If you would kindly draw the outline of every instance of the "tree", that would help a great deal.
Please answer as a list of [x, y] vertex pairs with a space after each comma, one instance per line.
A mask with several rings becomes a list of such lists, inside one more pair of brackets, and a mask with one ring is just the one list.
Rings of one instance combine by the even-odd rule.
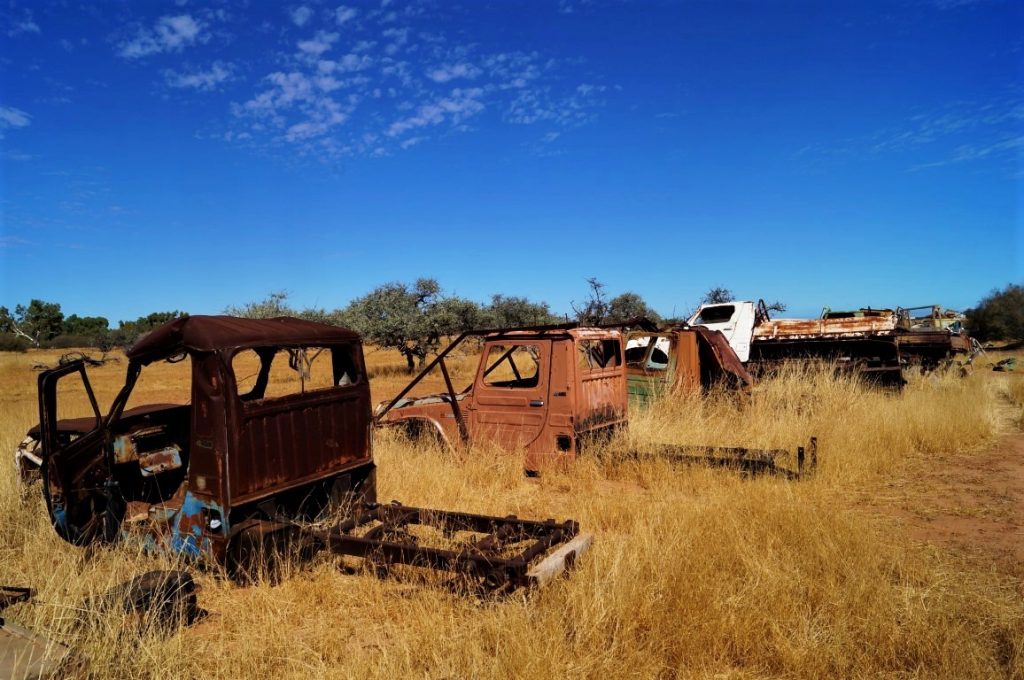
[[971, 335], [982, 342], [994, 340], [1024, 340], [1024, 286], [1017, 284], [1009, 284], [1004, 290], [994, 290], [979, 303], [977, 307], [966, 311], [967, 328]]
[[187, 312], [176, 311], [156, 312], [132, 321], [120, 320], [118, 328], [110, 333], [110, 341], [112, 345], [125, 346], [131, 345], [142, 335], [171, 320], [182, 317], [188, 317]]
[[578, 308], [574, 301], [570, 303], [579, 323], [587, 325], [599, 325], [608, 317], [609, 306], [606, 298], [605, 285], [595, 277], [591, 277], [587, 279], [589, 290], [588, 296]]
[[353, 300], [339, 315], [339, 321], [359, 332], [367, 340], [384, 348], [396, 349], [406, 360], [408, 372], [414, 372], [417, 362], [422, 366], [429, 353], [437, 351], [443, 338], [477, 326], [482, 318], [479, 306], [471, 301], [455, 297], [444, 297], [438, 281], [428, 278], [420, 278], [412, 286], [398, 282], [381, 285], [362, 297]]
[[27, 340], [35, 347], [39, 347], [40, 343], [51, 339], [61, 334], [63, 327], [64, 317], [59, 303], [51, 303], [36, 299], [32, 299], [27, 307], [20, 304], [16, 306], [13, 314], [5, 307], [0, 307], [0, 332], [10, 333]]
[[265, 319], [283, 316], [295, 316], [295, 312], [287, 305], [288, 293], [284, 291], [270, 292], [265, 299], [259, 301], [247, 303], [241, 306], [230, 305], [223, 310], [225, 315], [254, 319]]
[[735, 297], [730, 289], [720, 286], [716, 286], [709, 289], [704, 295], [699, 304], [718, 304], [733, 301]]
[[491, 297], [491, 302], [483, 309], [484, 319], [483, 326], [491, 328], [510, 328], [551, 324], [557, 323], [561, 320], [550, 311], [549, 305], [545, 302], [534, 303], [524, 297], [510, 296], [496, 294]]
[[617, 323], [622, 323], [639, 318], [645, 318], [657, 324], [661, 319], [660, 315], [646, 303], [640, 295], [634, 292], [625, 292], [612, 299], [608, 304], [606, 322]]
[[[737, 299], [730, 289], [721, 286], [717, 286], [709, 289], [704, 295], [699, 304], [718, 304], [730, 302]], [[785, 304], [777, 300], [771, 303], [766, 303], [767, 311], [784, 312], [787, 308]]]
[[571, 304], [578, 321], [582, 324], [589, 325], [598, 325], [610, 323], [623, 323], [641, 317], [646, 318], [656, 323], [661, 319], [660, 315], [648, 305], [638, 293], [628, 291], [608, 300], [604, 284], [595, 277], [587, 278], [589, 294], [581, 305]]
[[108, 332], [109, 328], [109, 321], [104, 317], [80, 317], [76, 314], [72, 314], [64, 319], [62, 330], [62, 335], [67, 335], [85, 337], [98, 337]]

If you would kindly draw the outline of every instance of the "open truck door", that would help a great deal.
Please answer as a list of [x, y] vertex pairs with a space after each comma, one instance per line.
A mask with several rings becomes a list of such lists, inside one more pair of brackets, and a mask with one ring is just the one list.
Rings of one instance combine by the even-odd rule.
[[[123, 504], [111, 476], [112, 467], [106, 447], [106, 431], [95, 396], [88, 379], [83, 361], [79, 360], [41, 373], [38, 382], [43, 491], [48, 513], [55, 530], [65, 540], [75, 544], [86, 544], [96, 540], [113, 541], [117, 536], [123, 513]], [[78, 428], [82, 434], [70, 437], [61, 434], [57, 420], [74, 404], [81, 405], [83, 398], [87, 400], [90, 415], [80, 419], [85, 426]]]

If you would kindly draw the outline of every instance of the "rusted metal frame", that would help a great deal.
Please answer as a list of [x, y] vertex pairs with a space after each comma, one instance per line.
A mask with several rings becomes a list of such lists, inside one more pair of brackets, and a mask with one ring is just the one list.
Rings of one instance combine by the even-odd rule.
[[513, 515], [501, 517], [451, 511], [417, 508], [398, 504], [378, 505], [367, 513], [362, 514], [360, 523], [376, 520], [384, 522], [410, 511], [415, 512], [416, 522], [422, 524], [480, 533], [494, 533], [504, 526], [518, 527], [523, 534], [530, 537], [540, 536], [554, 527], [563, 527], [574, 533], [578, 530], [578, 524], [572, 521], [557, 524], [552, 520], [541, 521], [519, 519]]
[[663, 445], [656, 449], [657, 455], [675, 460], [741, 467], [752, 472], [769, 472], [782, 475], [790, 479], [799, 479], [814, 470], [817, 465], [817, 437], [810, 437], [809, 447], [799, 446], [796, 451], [797, 470], [795, 471], [779, 466], [775, 460], [780, 457], [788, 457], [791, 452], [785, 449], [754, 449], [743, 447], [690, 446], [682, 445]]
[[465, 422], [446, 364], [443, 359], [438, 363], [450, 398], [450, 404], [454, 418], [458, 427], [460, 438], [464, 444], [468, 444], [469, 440], [469, 436], [468, 429]]
[[508, 361], [515, 377], [516, 381], [521, 381], [522, 377], [511, 355], [508, 357]]
[[578, 322], [544, 325], [516, 328], [504, 328], [472, 330], [463, 332], [443, 350], [402, 390], [387, 405], [375, 418], [375, 422], [380, 422], [387, 413], [416, 385], [446, 356], [457, 346], [468, 337], [478, 337], [493, 334], [497, 334], [520, 331], [533, 332], [541, 334], [551, 331], [568, 330], [580, 327]]
[[497, 549], [515, 535], [515, 527], [510, 524], [505, 524], [493, 533], [485, 536], [479, 540], [471, 544], [471, 548], [482, 553], [486, 553]]
[[478, 334], [473, 331], [467, 331], [462, 333], [433, 359], [408, 385], [399, 392], [375, 418], [375, 422], [380, 422], [387, 413], [407, 394], [437, 365], [442, 362], [444, 358], [469, 336]]
[[410, 523], [420, 523], [418, 509], [414, 508], [403, 508], [401, 514], [384, 519], [380, 519], [382, 523], [366, 532], [362, 537], [367, 540], [375, 540], [383, 536], [387, 533], [398, 529]]
[[[507, 350], [493, 363], [484, 371], [483, 376], [485, 378], [507, 359], [511, 362], [511, 355], [519, 345], [514, 345]], [[514, 362], [513, 365], [513, 369], [516, 373], [518, 378], [518, 373], [515, 371]]]
[[[350, 519], [332, 530], [322, 531], [303, 529], [305, 533], [317, 539], [331, 552], [365, 558], [375, 562], [396, 563], [467, 573], [494, 578], [493, 587], [529, 585], [527, 572], [531, 561], [555, 545], [573, 538], [578, 532], [578, 524], [572, 521], [562, 523], [521, 520], [512, 516], [504, 518], [401, 506], [379, 506], [359, 516], [358, 520]], [[379, 539], [388, 531], [409, 524], [429, 525], [451, 530], [469, 530], [489, 535], [459, 551]], [[510, 538], [518, 535], [519, 541], [530, 537], [534, 542], [517, 555], [510, 557], [500, 557], [492, 553]], [[347, 533], [365, 521], [381, 520], [381, 524], [363, 537]]]
[[12, 586], [0, 586], [0, 613], [8, 607], [18, 603], [28, 601], [32, 596], [33, 592], [31, 588]]

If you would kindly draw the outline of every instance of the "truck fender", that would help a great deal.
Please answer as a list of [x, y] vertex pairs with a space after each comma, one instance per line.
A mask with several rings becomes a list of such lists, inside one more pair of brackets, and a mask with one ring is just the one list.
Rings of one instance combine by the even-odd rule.
[[422, 433], [425, 429], [433, 434], [448, 448], [454, 448], [451, 441], [440, 422], [433, 418], [421, 416], [413, 416], [393, 420], [390, 425], [404, 429], [412, 436]]

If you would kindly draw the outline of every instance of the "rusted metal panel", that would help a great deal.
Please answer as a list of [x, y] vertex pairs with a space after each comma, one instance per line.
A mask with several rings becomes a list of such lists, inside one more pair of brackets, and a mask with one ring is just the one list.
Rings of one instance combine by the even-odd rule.
[[722, 384], [740, 388], [752, 386], [753, 380], [722, 333], [702, 327], [672, 329], [656, 333], [638, 331], [629, 334], [627, 354], [627, 378], [630, 398], [637, 404], [644, 404], [665, 393], [672, 391], [689, 392]]
[[702, 377], [707, 373], [711, 381], [731, 383], [736, 387], [751, 387], [755, 381], [753, 377], [747, 370], [725, 337], [721, 332], [698, 327], [694, 329], [700, 339], [702, 347], [706, 347], [710, 355], [706, 361], [702, 355]]
[[891, 335], [895, 332], [897, 325], [897, 318], [894, 312], [878, 316], [855, 316], [847, 318], [797, 319], [772, 319], [764, 321], [754, 328], [754, 341], [781, 341], [816, 338], [854, 338], [874, 336]]
[[230, 472], [230, 498], [232, 503], [245, 503], [280, 491], [294, 484], [337, 473], [351, 466], [368, 460], [369, 394], [365, 381], [360, 385], [324, 392], [293, 396], [243, 405], [243, 422], [238, 438], [237, 454], [232, 457]]

